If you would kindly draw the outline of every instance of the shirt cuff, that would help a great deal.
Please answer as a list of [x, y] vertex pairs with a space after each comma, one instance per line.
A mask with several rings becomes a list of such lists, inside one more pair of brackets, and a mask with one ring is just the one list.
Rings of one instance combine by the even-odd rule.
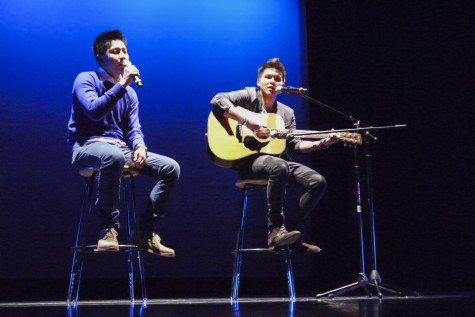
[[145, 148], [146, 151], [148, 151], [148, 148], [143, 144], [138, 144], [136, 145], [134, 150], [137, 150], [137, 148], [141, 147]]

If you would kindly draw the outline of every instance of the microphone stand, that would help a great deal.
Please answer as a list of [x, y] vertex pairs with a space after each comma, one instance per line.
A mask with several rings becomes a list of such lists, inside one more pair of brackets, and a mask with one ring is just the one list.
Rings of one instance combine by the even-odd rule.
[[[379, 127], [372, 127], [353, 117], [302, 93], [297, 94], [306, 99], [351, 121], [355, 127], [352, 131], [361, 132], [364, 139], [367, 185], [368, 204], [371, 239], [371, 251], [372, 261], [370, 277], [368, 278], [365, 272], [365, 267], [364, 236], [362, 210], [361, 179], [358, 146], [353, 146], [355, 170], [356, 200], [356, 210], [358, 217], [359, 242], [361, 251], [360, 258], [360, 271], [358, 274], [356, 282], [316, 295], [316, 298], [327, 296], [331, 298], [358, 289], [363, 289], [369, 297], [373, 295], [369, 288], [374, 289], [379, 298], [383, 297], [382, 290], [401, 296], [408, 295], [419, 296], [419, 293], [381, 283], [381, 278], [377, 268], [376, 244], [375, 227], [375, 216], [373, 199], [370, 143], [371, 139], [376, 142], [377, 138], [370, 133], [370, 131], [388, 128], [400, 128], [407, 125], [399, 125]], [[361, 128], [362, 124], [368, 127]]]

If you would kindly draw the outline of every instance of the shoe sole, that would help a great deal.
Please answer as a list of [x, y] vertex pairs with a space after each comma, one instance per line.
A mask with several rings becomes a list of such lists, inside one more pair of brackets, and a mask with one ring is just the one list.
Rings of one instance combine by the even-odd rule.
[[300, 254], [306, 255], [310, 255], [318, 253], [322, 250], [320, 249], [318, 250], [305, 250], [299, 251], [291, 250], [294, 252]]
[[145, 250], [151, 254], [158, 256], [164, 257], [171, 258], [175, 257], [175, 254], [169, 253], [157, 253], [152, 251], [154, 250], [149, 249]]
[[317, 250], [313, 250], [305, 252], [308, 253], [313, 254], [318, 253], [322, 251], [323, 250], [319, 249]]
[[272, 247], [275, 247], [286, 246], [290, 245], [294, 243], [300, 238], [301, 234], [299, 232], [291, 235], [289, 235], [285, 238], [277, 242], [270, 245], [268, 246]]
[[132, 245], [136, 245], [140, 250], [145, 251], [156, 256], [171, 258], [175, 257], [175, 254], [173, 253], [157, 253], [152, 250], [153, 249], [148, 248], [148, 246], [141, 244], [136, 240], [135, 239], [131, 239], [130, 242]]
[[321, 249], [316, 249], [318, 250], [307, 250], [301, 253], [308, 254], [315, 254], [321, 252]]

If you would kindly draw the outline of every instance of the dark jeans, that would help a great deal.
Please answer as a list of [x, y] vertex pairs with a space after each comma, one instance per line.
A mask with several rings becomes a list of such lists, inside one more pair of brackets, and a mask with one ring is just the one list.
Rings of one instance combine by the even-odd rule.
[[287, 186], [294, 184], [304, 189], [304, 193], [300, 197], [298, 204], [299, 210], [293, 211], [298, 214], [301, 218], [313, 210], [320, 200], [326, 189], [326, 181], [323, 176], [310, 168], [299, 163], [287, 161], [277, 157], [266, 155], [261, 155], [239, 167], [238, 171], [241, 178], [246, 179], [268, 179], [267, 195], [268, 211], [268, 218], [269, 230], [282, 225], [285, 221], [283, 211], [283, 204]]
[[[120, 144], [112, 144], [107, 142], [97, 141], [85, 143], [83, 146], [79, 146], [74, 150], [72, 158], [72, 163], [76, 168], [81, 169], [89, 167], [99, 168], [98, 193], [94, 209], [99, 213], [99, 225], [101, 229], [108, 228], [119, 228], [119, 220], [120, 186], [122, 171], [124, 165], [132, 165], [133, 156], [133, 152], [128, 146]], [[180, 172], [180, 168], [177, 162], [170, 158], [154, 153], [148, 152], [146, 162], [144, 166], [140, 171], [141, 175], [154, 177], [157, 181], [149, 196], [145, 213], [140, 216], [138, 220], [141, 230], [151, 231], [160, 217], [164, 214], [165, 205], [170, 195], [171, 191], [178, 180]]]

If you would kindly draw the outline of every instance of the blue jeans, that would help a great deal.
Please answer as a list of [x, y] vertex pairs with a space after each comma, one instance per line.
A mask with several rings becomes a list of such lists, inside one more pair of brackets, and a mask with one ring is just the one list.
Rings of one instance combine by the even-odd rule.
[[324, 177], [312, 169], [299, 163], [287, 161], [277, 157], [266, 155], [262, 155], [246, 163], [238, 168], [239, 176], [244, 179], [268, 179], [267, 193], [268, 215], [268, 224], [269, 230], [281, 226], [285, 221], [283, 211], [283, 204], [287, 186], [295, 184], [305, 190], [299, 199], [298, 206], [299, 210], [293, 211], [298, 218], [302, 218], [307, 214], [314, 209], [324, 194], [327, 186]]
[[[73, 152], [72, 159], [72, 163], [76, 168], [81, 169], [89, 167], [100, 168], [98, 180], [98, 195], [93, 209], [98, 212], [100, 229], [120, 227], [119, 220], [120, 187], [123, 165], [132, 165], [133, 159], [133, 152], [128, 146], [120, 144], [115, 144], [99, 141], [93, 141], [77, 147]], [[180, 168], [177, 162], [171, 158], [150, 152], [148, 152], [146, 162], [144, 166], [140, 171], [141, 175], [154, 177], [157, 181], [148, 198], [146, 211], [138, 217], [138, 222], [139, 230], [149, 231], [153, 230], [157, 221], [164, 213], [166, 203], [174, 186], [179, 178]]]

